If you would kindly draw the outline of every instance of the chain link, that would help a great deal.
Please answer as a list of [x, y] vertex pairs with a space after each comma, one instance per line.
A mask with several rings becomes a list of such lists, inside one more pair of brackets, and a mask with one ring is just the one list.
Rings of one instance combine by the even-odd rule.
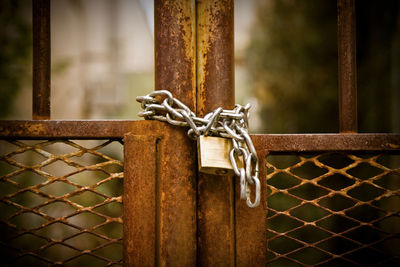
[[[244, 106], [236, 104], [233, 110], [225, 110], [220, 107], [204, 116], [204, 118], [197, 117], [187, 106], [177, 99], [167, 90], [154, 91], [145, 96], [139, 96], [135, 99], [141, 103], [142, 110], [138, 116], [150, 119], [164, 121], [177, 126], [189, 127], [188, 136], [195, 140], [201, 135], [208, 136], [217, 136], [231, 139], [233, 147], [230, 152], [229, 156], [234, 172], [240, 179], [240, 184], [241, 188], [240, 193], [241, 199], [245, 199], [249, 207], [253, 208], [258, 206], [260, 202], [260, 182], [258, 177], [259, 169], [259, 162], [256, 151], [248, 132], [248, 119], [250, 104]], [[251, 202], [251, 190], [250, 185], [255, 185], [255, 200]], [[239, 161], [243, 167], [239, 168]]]

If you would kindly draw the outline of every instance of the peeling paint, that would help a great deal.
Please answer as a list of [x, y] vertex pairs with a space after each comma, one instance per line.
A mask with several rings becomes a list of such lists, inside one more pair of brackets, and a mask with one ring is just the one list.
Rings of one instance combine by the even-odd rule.
[[39, 123], [25, 123], [25, 127], [28, 131], [34, 135], [40, 135], [44, 133], [44, 128], [43, 124]]
[[229, 109], [233, 108], [234, 102], [234, 77], [233, 46], [234, 42], [233, 37], [233, 2], [229, 0], [221, 1], [199, 1], [197, 7], [197, 76], [197, 115], [202, 116], [220, 106]]

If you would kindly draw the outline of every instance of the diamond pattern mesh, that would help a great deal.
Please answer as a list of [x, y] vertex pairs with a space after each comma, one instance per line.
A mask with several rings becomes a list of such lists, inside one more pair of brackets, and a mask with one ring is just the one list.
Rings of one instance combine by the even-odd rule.
[[9, 265], [31, 266], [56, 265], [76, 266], [111, 265], [122, 265], [122, 183], [123, 177], [122, 144], [116, 141], [62, 140], [64, 141], [0, 141], [0, 230], [1, 236], [0, 247], [1, 255], [8, 255], [2, 259], [3, 263], [9, 261]]
[[268, 217], [268, 266], [388, 266], [400, 266], [400, 155], [356, 155], [335, 153], [312, 155], [271, 155], [267, 157]]

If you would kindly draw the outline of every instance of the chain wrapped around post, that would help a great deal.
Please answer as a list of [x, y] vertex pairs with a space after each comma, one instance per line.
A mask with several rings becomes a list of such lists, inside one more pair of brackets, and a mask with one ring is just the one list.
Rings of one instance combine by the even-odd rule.
[[[197, 117], [187, 106], [177, 99], [167, 90], [154, 91], [145, 96], [139, 96], [135, 99], [141, 103], [142, 110], [138, 116], [150, 119], [164, 121], [177, 126], [189, 127], [188, 136], [195, 140], [201, 135], [222, 137], [231, 139], [233, 147], [229, 156], [235, 175], [240, 177], [240, 195], [241, 199], [246, 199], [247, 205], [253, 208], [258, 206], [260, 201], [260, 182], [258, 177], [259, 167], [259, 162], [256, 151], [248, 132], [248, 118], [250, 103], [245, 106], [236, 104], [234, 110], [225, 110], [220, 107], [205, 115], [204, 118]], [[255, 200], [251, 202], [251, 192], [250, 185], [255, 185]], [[239, 168], [238, 162], [242, 162], [244, 167]]]

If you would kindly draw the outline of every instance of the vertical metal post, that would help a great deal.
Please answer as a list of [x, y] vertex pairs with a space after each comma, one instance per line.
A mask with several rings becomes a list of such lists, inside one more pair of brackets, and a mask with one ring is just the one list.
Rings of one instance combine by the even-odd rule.
[[[124, 202], [124, 261], [127, 266], [196, 266], [196, 261], [196, 171], [197, 167], [195, 143], [189, 139], [183, 129], [155, 121], [143, 121], [142, 123], [132, 125], [131, 133], [125, 137]], [[195, 1], [177, 0], [179, 1], [156, 0], [154, 9], [155, 23], [155, 89], [160, 90], [170, 90], [174, 96], [180, 99], [192, 109], [196, 108], [195, 43]]]
[[[267, 236], [266, 231], [266, 203], [265, 199], [266, 189], [264, 179], [266, 171], [262, 165], [260, 171], [260, 176], [262, 183], [262, 197], [260, 206], [254, 209], [247, 207], [246, 202], [239, 200], [239, 185], [235, 182], [237, 177], [207, 175], [199, 173], [198, 184], [198, 265], [203, 266], [213, 266], [217, 265], [226, 266], [264, 266], [266, 261]], [[196, 10], [197, 18], [197, 115], [202, 116], [218, 107], [231, 109], [234, 105], [234, 0], [205, 0], [197, 2]], [[267, 155], [264, 151], [258, 155], [261, 159]]]
[[144, 121], [140, 123], [132, 124], [130, 133], [126, 134], [124, 140], [124, 227], [124, 265], [129, 266], [196, 266], [196, 167], [195, 154], [191, 141], [187, 136], [185, 131], [178, 127], [174, 127], [157, 121]]
[[338, 0], [338, 63], [339, 85], [339, 117], [340, 133], [353, 133], [357, 132], [357, 83], [356, 60], [356, 33], [355, 10], [355, 0]]
[[156, 245], [159, 237], [156, 230], [158, 221], [157, 210], [157, 197], [156, 193], [157, 183], [157, 158], [157, 144], [160, 137], [155, 135], [139, 135], [127, 134], [124, 139], [124, 193], [123, 197], [124, 205], [124, 221], [123, 225], [124, 237], [123, 250], [124, 248], [124, 266], [156, 266], [158, 261]]
[[155, 0], [155, 86], [156, 90], [166, 89], [171, 91], [174, 96], [178, 98], [192, 110], [196, 108], [196, 52], [195, 19], [195, 0], [191, 0], [187, 1], [183, 0], [174, 1], [160, 0]]
[[207, 113], [219, 107], [223, 107], [229, 109], [233, 108], [235, 99], [234, 80], [234, 28], [233, 1], [229, 0], [217, 1], [219, 0], [206, 0], [197, 2], [197, 75], [197, 111], [198, 115], [203, 116]]
[[[140, 192], [135, 200], [127, 196], [127, 201], [124, 200], [125, 218], [132, 216], [132, 220], [126, 221], [124, 236], [127, 247], [124, 256], [128, 263], [137, 266], [196, 266], [196, 171], [197, 167], [195, 143], [187, 137], [186, 133], [183, 129], [155, 121], [146, 121], [138, 127], [132, 127], [132, 133], [136, 135], [160, 135], [155, 144], [153, 140], [146, 143], [146, 138], [133, 138], [132, 142], [133, 146], [126, 145], [126, 149], [135, 149], [141, 152], [125, 157], [126, 168], [125, 172], [126, 186], [125, 191]], [[196, 93], [195, 60], [195, 1], [179, 0], [175, 1], [161, 0], [156, 0], [154, 12], [155, 18], [155, 85], [158, 90], [167, 89], [191, 108], [195, 108]], [[138, 202], [148, 201], [139, 196], [150, 197], [148, 205], [139, 206]], [[151, 158], [156, 157], [156, 163], [141, 153], [149, 153]], [[149, 151], [142, 147], [151, 145], [155, 148]], [[142, 255], [146, 256], [146, 262], [138, 259]], [[146, 232], [136, 235], [133, 231], [142, 231]], [[146, 217], [141, 218], [134, 214], [136, 209], [140, 216]], [[145, 181], [140, 182], [134, 180], [142, 180], [145, 176]], [[150, 222], [143, 224], [140, 220]], [[140, 161], [136, 165], [132, 161]]]
[[[236, 253], [236, 260], [235, 262], [237, 266], [265, 266], [267, 261], [267, 201], [266, 178], [267, 172], [266, 163], [267, 152], [264, 147], [260, 146], [256, 139], [252, 139], [257, 150], [257, 154], [260, 160], [260, 168], [259, 175], [261, 186], [261, 196], [260, 205], [255, 208], [249, 208], [244, 200], [238, 200], [238, 196], [240, 196], [240, 187], [236, 184], [236, 198], [235, 213]], [[253, 194], [252, 196], [254, 200], [254, 186], [251, 187]]]
[[37, 120], [46, 120], [50, 119], [50, 76], [51, 68], [50, 53], [51, 55], [50, 46], [50, 0], [32, 0], [32, 7], [33, 29], [33, 74], [32, 115], [32, 119]]
[[[234, 102], [234, 48], [233, 29], [233, 0], [206, 0], [197, 2], [196, 10], [197, 18], [197, 115], [202, 116], [220, 106], [229, 109], [233, 108]], [[203, 266], [224, 265], [234, 266], [235, 262], [234, 195], [234, 181], [232, 176], [221, 176], [207, 175], [199, 173], [198, 182], [198, 265]]]

